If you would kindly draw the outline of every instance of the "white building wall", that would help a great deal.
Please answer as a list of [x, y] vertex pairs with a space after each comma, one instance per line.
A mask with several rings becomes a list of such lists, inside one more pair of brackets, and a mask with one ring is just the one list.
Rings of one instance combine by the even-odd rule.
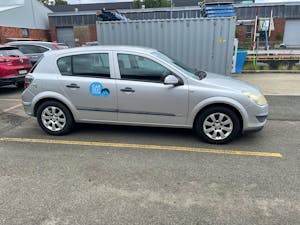
[[1, 7], [1, 2], [0, 5], [0, 26], [13, 27], [23, 28], [38, 29], [47, 29], [49, 28], [48, 17], [48, 13], [49, 13], [53, 12], [50, 10], [41, 3], [36, 0], [24, 0], [24, 4], [22, 5], [17, 5], [13, 6], [8, 9], [4, 9], [8, 7], [6, 6]]

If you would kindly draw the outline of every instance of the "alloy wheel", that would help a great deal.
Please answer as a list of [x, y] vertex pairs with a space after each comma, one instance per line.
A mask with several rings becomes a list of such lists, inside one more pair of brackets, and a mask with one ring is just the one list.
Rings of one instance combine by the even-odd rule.
[[203, 123], [203, 130], [205, 135], [214, 140], [223, 140], [225, 139], [232, 133], [233, 129], [233, 123], [231, 118], [227, 115], [223, 113], [218, 112], [210, 114], [206, 117]]

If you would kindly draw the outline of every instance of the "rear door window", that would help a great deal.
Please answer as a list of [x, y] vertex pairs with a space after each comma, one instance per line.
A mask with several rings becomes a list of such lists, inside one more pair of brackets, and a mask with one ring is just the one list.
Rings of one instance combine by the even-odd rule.
[[57, 61], [57, 64], [60, 71], [62, 75], [73, 76], [97, 77], [106, 78], [110, 78], [109, 58], [109, 54], [107, 53], [92, 53], [90, 54], [85, 54], [69, 56], [61, 58]]

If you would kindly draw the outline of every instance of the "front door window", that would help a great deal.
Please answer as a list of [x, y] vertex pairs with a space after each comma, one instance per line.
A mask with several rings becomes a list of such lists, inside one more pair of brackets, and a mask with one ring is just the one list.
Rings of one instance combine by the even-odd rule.
[[128, 54], [118, 54], [118, 60], [120, 72], [121, 79], [124, 80], [132, 80], [146, 82], [154, 82], [158, 83], [163, 82], [163, 77], [172, 73], [166, 68], [150, 59], [140, 56]]

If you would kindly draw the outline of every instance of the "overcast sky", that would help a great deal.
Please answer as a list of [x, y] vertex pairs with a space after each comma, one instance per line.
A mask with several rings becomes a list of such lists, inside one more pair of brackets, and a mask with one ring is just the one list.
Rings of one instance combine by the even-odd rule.
[[[70, 3], [68, 4], [77, 4], [82, 3], [80, 4], [93, 3], [98, 3], [115, 2], [125, 2], [134, 1], [132, 0], [66, 0]], [[300, 0], [257, 0], [256, 2], [258, 3], [263, 2], [300, 2]]]

